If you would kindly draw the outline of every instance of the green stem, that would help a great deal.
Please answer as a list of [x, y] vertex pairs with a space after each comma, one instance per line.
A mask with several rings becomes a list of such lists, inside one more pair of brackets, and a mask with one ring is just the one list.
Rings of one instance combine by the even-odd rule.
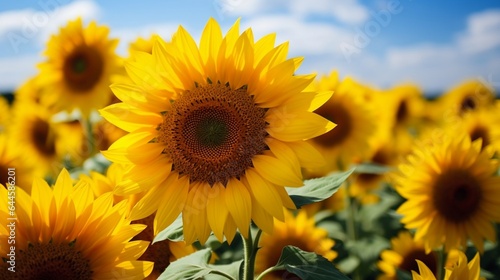
[[254, 267], [251, 265], [255, 262], [253, 260], [252, 262], [253, 245], [251, 232], [251, 228], [248, 234], [248, 238], [246, 238], [242, 236], [244, 253], [244, 263], [243, 280], [253, 280], [254, 276]]
[[96, 148], [95, 141], [93, 133], [93, 125], [89, 118], [82, 118], [81, 120], [82, 128], [83, 126], [84, 135], [87, 141], [87, 150], [88, 154], [87, 157], [90, 158], [95, 152]]
[[437, 280], [443, 280], [445, 275], [445, 264], [447, 256], [446, 252], [445, 252], [444, 248], [440, 248], [437, 253], [438, 255], [438, 261], [437, 276]]
[[244, 249], [244, 271], [243, 280], [254, 280], [255, 264], [256, 256], [259, 249], [259, 241], [262, 233], [262, 229], [258, 229], [257, 233], [254, 241], [252, 239], [251, 228], [249, 231], [248, 239], [242, 237]]
[[[357, 240], [356, 225], [357, 207], [356, 198], [351, 198], [350, 193], [350, 180], [348, 179], [345, 183], [345, 199], [347, 211], [347, 219], [346, 224], [348, 239], [349, 242], [354, 244]], [[353, 280], [360, 280], [361, 277], [358, 265], [353, 272]]]
[[272, 267], [271, 267], [262, 272], [256, 279], [256, 280], [260, 280], [263, 279], [264, 276], [272, 272], [272, 271], [284, 269], [281, 267], [274, 266]]

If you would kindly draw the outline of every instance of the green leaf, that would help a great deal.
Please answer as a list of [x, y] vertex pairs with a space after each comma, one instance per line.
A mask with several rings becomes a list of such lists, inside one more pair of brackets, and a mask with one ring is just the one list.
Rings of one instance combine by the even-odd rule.
[[[160, 276], [158, 280], [190, 280], [199, 279], [210, 274], [218, 274], [217, 279], [237, 279], [228, 274], [224, 269], [228, 269], [230, 265], [216, 266], [218, 265], [207, 265], [212, 255], [211, 250], [207, 248], [196, 252], [185, 257], [179, 259], [171, 263]], [[240, 264], [235, 263], [231, 265], [239, 268]], [[231, 268], [230, 271], [236, 271], [236, 268]], [[225, 268], [223, 269], [218, 269], [218, 267]]]
[[153, 242], [154, 243], [168, 239], [168, 240], [173, 241], [182, 241], [184, 240], [183, 235], [183, 228], [182, 215], [179, 215], [177, 219], [170, 225], [166, 228], [157, 234], [154, 239]]
[[325, 280], [350, 279], [343, 274], [329, 261], [323, 257], [314, 253], [304, 251], [294, 246], [287, 246], [283, 248], [279, 261], [276, 266], [276, 270], [284, 269], [288, 272], [292, 273], [305, 280], [309, 279], [313, 280]]
[[[219, 271], [223, 271], [228, 275], [232, 276], [235, 279], [240, 279], [240, 271], [242, 272], [243, 266], [242, 268], [243, 262], [243, 260], [239, 260], [241, 261], [237, 261], [230, 264], [220, 265], [210, 265], [208, 266]], [[205, 280], [209, 280], [212, 279], [216, 280], [221, 279], [221, 275], [210, 274], [212, 275], [209, 275], [205, 276]]]
[[407, 271], [399, 269], [396, 270], [396, 275], [397, 279], [404, 280], [412, 280], [412, 274]]
[[393, 170], [394, 168], [387, 166], [374, 163], [364, 163], [356, 165], [352, 167], [355, 168], [355, 173], [374, 174], [383, 174]]
[[287, 192], [295, 204], [297, 208], [316, 202], [322, 201], [332, 196], [339, 188], [346, 179], [354, 172], [354, 168], [344, 172], [337, 172], [327, 176], [321, 178], [317, 178], [304, 181], [304, 186], [298, 188], [286, 187]]

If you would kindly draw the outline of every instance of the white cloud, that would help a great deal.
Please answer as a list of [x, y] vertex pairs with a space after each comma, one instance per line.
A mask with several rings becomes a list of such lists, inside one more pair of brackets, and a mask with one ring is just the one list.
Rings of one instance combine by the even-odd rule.
[[276, 10], [281, 8], [290, 15], [304, 18], [310, 16], [321, 15], [328, 16], [342, 23], [349, 24], [359, 24], [365, 22], [369, 17], [369, 13], [367, 8], [356, 0], [344, 0], [340, 1], [324, 0], [311, 0], [307, 1], [301, 0], [277, 0], [273, 1], [259, 0], [215, 0], [215, 5], [217, 13], [221, 16], [228, 14], [234, 16], [240, 16], [255, 17], [267, 12]]
[[[54, 5], [46, 6], [42, 2], [38, 2], [38, 9], [28, 9], [9, 11], [0, 13], [0, 38], [8, 40], [15, 53], [17, 53], [22, 45], [35, 42], [42, 45], [52, 33], [57, 32], [57, 29], [68, 21], [79, 16], [86, 20], [87, 19], [95, 18], [99, 13], [99, 7], [92, 0], [78, 0], [63, 6], [56, 6]], [[57, 3], [55, 0], [51, 3]]]
[[488, 10], [483, 12], [471, 15], [468, 19], [467, 24], [467, 30], [458, 38], [458, 43], [462, 50], [467, 53], [476, 53], [486, 51], [500, 46], [500, 10]]
[[278, 42], [290, 41], [290, 51], [292, 55], [327, 54], [333, 53], [342, 54], [338, 46], [344, 40], [349, 39], [350, 33], [344, 29], [337, 26], [326, 23], [318, 22], [306, 22], [292, 15], [270, 15], [268, 16], [255, 17], [248, 21], [245, 21], [241, 24], [246, 27], [251, 27], [254, 32], [256, 39], [270, 33], [277, 33], [277, 38]]
[[37, 72], [36, 68], [36, 64], [40, 61], [40, 57], [36, 55], [24, 55], [26, 56], [10, 57], [0, 59], [0, 77], [3, 77], [0, 80], [0, 91], [9, 91], [18, 88], [21, 84], [25, 82], [27, 78], [36, 74]]

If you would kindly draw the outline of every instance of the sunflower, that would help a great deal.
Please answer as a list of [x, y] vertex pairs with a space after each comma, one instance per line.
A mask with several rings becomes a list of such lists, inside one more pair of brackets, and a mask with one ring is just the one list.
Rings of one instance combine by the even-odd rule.
[[328, 76], [322, 77], [312, 88], [319, 90], [333, 90], [334, 94], [324, 105], [318, 108], [315, 112], [329, 120], [336, 123], [337, 127], [333, 130], [309, 141], [316, 148], [325, 156], [327, 163], [321, 168], [317, 168], [309, 171], [310, 176], [316, 177], [323, 176], [334, 170], [339, 170], [339, 168], [345, 168], [355, 160], [362, 160], [368, 157], [371, 151], [371, 142], [377, 129], [375, 114], [374, 108], [365, 101], [364, 92], [364, 88], [355, 83], [352, 79], [348, 78], [341, 82], [338, 81], [338, 75], [335, 71]]
[[461, 121], [457, 121], [457, 125], [448, 127], [448, 133], [452, 133], [455, 129], [465, 133], [474, 141], [478, 139], [482, 139], [482, 148], [484, 148], [491, 145], [496, 151], [500, 151], [500, 116], [497, 110], [491, 109], [480, 109], [463, 115]]
[[109, 89], [111, 75], [120, 73], [120, 59], [115, 53], [115, 49], [118, 43], [118, 39], [108, 39], [109, 28], [102, 26], [97, 26], [96, 22], [92, 22], [84, 29], [81, 18], [68, 22], [67, 26], [61, 28], [58, 35], [54, 35], [50, 38], [45, 53], [47, 60], [39, 65], [41, 71], [39, 83], [43, 90], [44, 103], [53, 105], [57, 111], [79, 109], [84, 117], [88, 117], [91, 111], [102, 108], [109, 104], [112, 95]]
[[[260, 249], [257, 255], [255, 263], [256, 273], [260, 273], [269, 268], [277, 264], [281, 254], [282, 250], [285, 246], [290, 245], [297, 247], [305, 251], [312, 252], [322, 256], [331, 261], [337, 257], [337, 253], [331, 249], [335, 244], [334, 240], [328, 238], [328, 232], [315, 226], [315, 222], [313, 218], [309, 218], [304, 210], [299, 210], [295, 218], [290, 211], [285, 211], [285, 222], [275, 221], [274, 233], [270, 234], [263, 233], [259, 243]], [[270, 277], [263, 279], [285, 279], [286, 271], [274, 271], [267, 275]]]
[[424, 102], [421, 89], [417, 86], [412, 84], [401, 84], [385, 92], [385, 97], [386, 107], [390, 112], [391, 122], [395, 128], [398, 127], [407, 128], [411, 125], [416, 123], [414, 122], [421, 117], [423, 113], [423, 109]]
[[[187, 245], [184, 241], [176, 242], [165, 240], [149, 245], [147, 249], [139, 259], [141, 260], [154, 262], [154, 267], [152, 272], [146, 279], [157, 279], [158, 277], [172, 261], [195, 252], [195, 248], [191, 245]], [[128, 217], [132, 208], [142, 195], [136, 194], [128, 196], [123, 196], [115, 195], [114, 191], [119, 184], [123, 182], [123, 175], [127, 167], [114, 163], [109, 166], [105, 176], [96, 172], [91, 172], [91, 178], [94, 183], [91, 183], [95, 197], [107, 194], [113, 194], [113, 203], [116, 204], [124, 200], [127, 201], [126, 217]], [[144, 240], [150, 242], [154, 241], [153, 223], [154, 225], [154, 214], [143, 219], [131, 222], [134, 223], [143, 224], [147, 226], [145, 230], [135, 236], [132, 240]], [[82, 179], [85, 179], [85, 175], [82, 175]]]
[[391, 239], [391, 250], [384, 250], [381, 254], [381, 259], [377, 264], [378, 268], [385, 274], [378, 276], [378, 280], [387, 280], [396, 279], [396, 270], [398, 269], [410, 273], [414, 270], [418, 270], [416, 259], [425, 264], [430, 271], [435, 274], [437, 273], [438, 260], [436, 252], [426, 252], [422, 241], [415, 241], [409, 232], [405, 231], [399, 233], [397, 237]]
[[0, 134], [0, 184], [7, 185], [7, 182], [10, 181], [8, 177], [9, 169], [13, 169], [15, 172], [15, 178], [16, 186], [22, 188], [26, 191], [30, 191], [33, 178], [33, 170], [29, 166], [29, 165], [17, 150], [13, 148], [13, 143], [8, 140], [8, 135]]
[[23, 155], [26, 159], [25, 162], [30, 164], [34, 171], [36, 176], [55, 176], [63, 167], [63, 163], [64, 159], [67, 154], [67, 145], [65, 145], [65, 135], [62, 134], [59, 128], [52, 120], [52, 116], [46, 108], [32, 103], [17, 103], [15, 107], [15, 114], [12, 122], [8, 128], [10, 139], [13, 143], [12, 146], [16, 153]]
[[444, 138], [442, 142], [435, 145], [416, 147], [413, 154], [407, 157], [409, 162], [399, 165], [399, 174], [395, 177], [396, 189], [407, 201], [396, 211], [403, 216], [401, 222], [409, 229], [416, 229], [415, 240], [424, 242], [427, 251], [438, 248], [444, 245], [446, 251], [466, 245], [466, 240], [470, 238], [479, 251], [483, 251], [484, 239], [495, 240], [496, 236], [492, 222], [500, 222], [500, 177], [495, 176], [498, 166], [498, 160], [491, 159], [492, 153], [489, 149], [481, 150], [481, 139], [472, 143], [468, 136], [453, 135], [455, 136]]
[[[366, 201], [378, 201], [378, 197], [373, 193], [388, 179], [386, 174], [359, 173], [352, 176], [352, 183], [349, 187], [349, 191], [351, 196], [358, 198], [361, 202]], [[374, 152], [367, 161], [367, 162], [385, 166], [394, 166], [397, 161], [397, 153], [392, 145], [391, 146], [387, 140], [382, 140], [379, 138], [376, 145], [374, 143]]]
[[[450, 268], [446, 268], [445, 273], [444, 280], [485, 280], [485, 278], [480, 276], [480, 257], [478, 252], [475, 256], [468, 264], [467, 261], [467, 257], [463, 252], [459, 251], [459, 257], [458, 261], [454, 266]], [[412, 271], [412, 278], [415, 280], [436, 280], [436, 278], [431, 270], [421, 261], [417, 260], [420, 274], [415, 271]]]
[[10, 119], [10, 106], [7, 99], [1, 96], [0, 97], [0, 112], [2, 112], [2, 114], [0, 116], [0, 133], [4, 133], [6, 125], [9, 123]]
[[491, 86], [487, 85], [480, 81], [474, 80], [470, 80], [459, 84], [443, 94], [438, 100], [439, 106], [441, 109], [440, 114], [442, 118], [447, 118], [455, 116], [460, 116], [467, 112], [489, 107], [494, 104], [495, 96]]
[[[129, 241], [143, 229], [145, 225], [132, 225], [125, 218], [125, 202], [112, 206], [112, 197], [107, 195], [94, 199], [90, 187], [82, 181], [73, 186], [71, 177], [67, 171], [63, 169], [52, 189], [43, 179], [34, 179], [31, 195], [18, 188], [16, 195], [16, 237], [15, 241], [16, 257], [16, 273], [4, 269], [9, 263], [2, 262], [1, 279], [133, 279], [144, 279], [151, 271], [154, 263], [136, 260], [143, 254], [148, 244], [146, 241]], [[7, 256], [9, 246], [4, 246], [8, 241], [9, 234], [7, 223], [0, 225], [0, 256]], [[8, 218], [7, 190], [2, 187], [0, 191], [0, 216], [4, 221]]]
[[129, 55], [132, 55], [132, 52], [137, 51], [145, 52], [151, 54], [152, 52], [154, 42], [158, 39], [154, 38], [159, 35], [153, 34], [147, 39], [140, 37], [138, 37], [135, 41], [130, 43], [129, 46]]
[[331, 92], [303, 92], [304, 88], [315, 79], [313, 75], [293, 75], [302, 60], [298, 58], [286, 59], [288, 43], [274, 47], [275, 33], [254, 42], [251, 28], [239, 35], [239, 20], [234, 24], [224, 38], [216, 21], [210, 18], [204, 30], [199, 48], [185, 29], [180, 26], [169, 44], [158, 37], [154, 43], [152, 55], [138, 51], [124, 65], [133, 83], [111, 85], [113, 93], [124, 102], [112, 105], [100, 111], [104, 118], [130, 133], [113, 143], [103, 154], [112, 161], [131, 166], [124, 177], [134, 184], [123, 184], [118, 191], [124, 194], [145, 191], [145, 195], [132, 210], [131, 219], [142, 219], [156, 211], [155, 234], [171, 223], [182, 213], [185, 239], [189, 245], [197, 239], [204, 243], [212, 230], [220, 241], [225, 236], [231, 243], [237, 227], [246, 238], [251, 220], [268, 232], [272, 231], [273, 216], [284, 220], [283, 207], [296, 208], [283, 186], [302, 186], [301, 167], [317, 166], [318, 152], [303, 140], [323, 134], [333, 128], [334, 124], [312, 112], [330, 97]]

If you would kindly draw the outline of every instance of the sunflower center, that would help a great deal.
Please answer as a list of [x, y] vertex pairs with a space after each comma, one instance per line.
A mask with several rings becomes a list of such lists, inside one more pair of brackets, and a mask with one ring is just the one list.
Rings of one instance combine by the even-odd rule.
[[252, 166], [252, 158], [268, 148], [265, 142], [266, 132], [265, 109], [257, 106], [245, 88], [234, 90], [227, 86], [216, 84], [210, 84], [184, 92], [172, 105], [172, 109], [165, 114], [163, 122], [159, 126], [159, 134], [158, 141], [166, 145], [164, 152], [172, 159], [173, 169], [181, 174], [189, 176], [191, 182], [206, 182], [212, 185], [217, 182], [225, 185], [230, 178], [238, 178], [244, 174], [246, 169]]
[[490, 144], [489, 138], [488, 135], [488, 131], [484, 127], [478, 126], [471, 131], [470, 136], [471, 140], [474, 141], [480, 138], [482, 139], [482, 149], [483, 149]]
[[32, 141], [39, 152], [47, 156], [51, 156], [56, 153], [55, 142], [54, 136], [51, 130], [49, 123], [41, 119], [37, 119], [32, 127], [31, 135]]
[[63, 72], [64, 80], [69, 88], [77, 92], [83, 92], [92, 89], [99, 81], [102, 75], [104, 68], [104, 62], [100, 53], [94, 48], [87, 46], [79, 46], [73, 50], [73, 52], [65, 59], [63, 66]]
[[[374, 155], [371, 160], [371, 162], [382, 165], [387, 165], [389, 164], [389, 160], [388, 156], [384, 151], [383, 149], [378, 149], [376, 153]], [[369, 173], [362, 173], [358, 175], [357, 180], [367, 184], [375, 181], [382, 177], [382, 175], [381, 174]]]
[[333, 122], [338, 125], [333, 129], [328, 132], [313, 139], [317, 143], [326, 147], [330, 147], [338, 145], [345, 141], [349, 136], [352, 132], [353, 126], [353, 121], [350, 113], [346, 109], [345, 107], [338, 104], [331, 104], [327, 103], [315, 111], [316, 113]]
[[462, 101], [460, 105], [460, 112], [464, 112], [466, 111], [475, 109], [476, 105], [476, 103], [472, 96], [466, 96]]
[[482, 197], [482, 194], [479, 182], [468, 172], [464, 170], [450, 170], [439, 176], [435, 183], [433, 198], [434, 205], [438, 212], [448, 220], [457, 223], [465, 221], [477, 211]]
[[425, 250], [421, 249], [414, 249], [405, 255], [402, 262], [399, 266], [400, 269], [406, 271], [411, 272], [412, 270], [419, 271], [418, 265], [416, 260], [419, 260], [426, 264], [429, 269], [436, 274], [437, 272], [437, 259], [435, 253], [431, 252], [428, 254], [425, 253]]
[[408, 105], [406, 101], [404, 100], [402, 101], [401, 101], [399, 105], [396, 113], [396, 117], [397, 123], [401, 123], [406, 120], [406, 119], [408, 115]]
[[89, 260], [83, 257], [81, 252], [75, 250], [73, 245], [67, 244], [58, 244], [51, 243], [47, 244], [30, 244], [26, 250], [20, 250], [17, 261], [22, 265], [16, 266], [16, 276], [20, 279], [40, 279], [63, 280], [71, 279], [78, 280], [83, 280], [92, 279], [93, 273], [91, 269]]

